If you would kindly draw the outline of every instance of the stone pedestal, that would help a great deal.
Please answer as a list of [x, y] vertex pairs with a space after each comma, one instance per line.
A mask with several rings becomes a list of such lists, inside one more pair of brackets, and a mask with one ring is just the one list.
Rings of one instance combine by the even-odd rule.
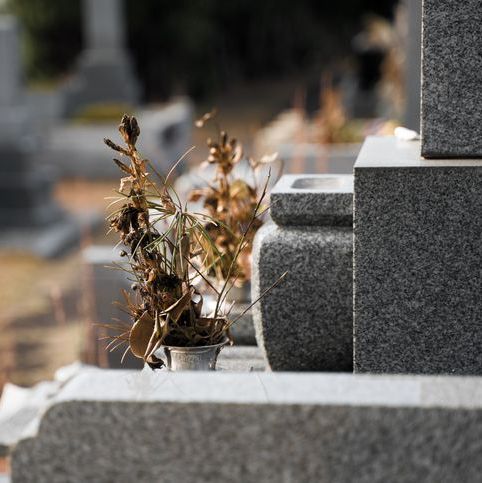
[[132, 322], [130, 317], [125, 310], [125, 300], [122, 294], [122, 290], [130, 291], [131, 282], [127, 271], [126, 260], [118, 256], [119, 249], [115, 250], [112, 246], [105, 246], [93, 245], [83, 250], [82, 255], [83, 260], [86, 265], [86, 285], [84, 289], [88, 291], [86, 299], [88, 303], [86, 309], [89, 326], [86, 345], [88, 349], [83, 358], [86, 363], [112, 368], [139, 369], [143, 368], [143, 361], [135, 356], [129, 351], [121, 362], [125, 345], [113, 351], [105, 348], [112, 340], [103, 338], [107, 335], [114, 335], [119, 333], [119, 329], [108, 329], [105, 325], [113, 325], [118, 326], [124, 323], [128, 327]]
[[420, 157], [420, 143], [397, 141], [394, 137], [368, 138], [355, 165], [354, 228], [354, 365], [355, 372], [441, 374], [482, 374], [482, 277], [482, 160], [425, 160]]
[[14, 483], [45, 482], [148, 482], [157, 481], [191, 483], [217, 482], [248, 483], [310, 482], [335, 483], [478, 482], [482, 473], [482, 460], [480, 456], [482, 424], [482, 383], [481, 378], [373, 376], [310, 374], [204, 372], [200, 373], [162, 373], [152, 375], [130, 371], [99, 371], [82, 373], [67, 384], [44, 415], [36, 432], [34, 426], [14, 448], [12, 459], [12, 479]]
[[264, 225], [256, 235], [253, 252], [252, 301], [277, 280], [282, 273], [288, 271], [287, 277], [252, 308], [258, 344], [265, 352], [267, 360], [272, 370], [292, 371], [296, 370], [315, 371], [352, 371], [352, 177], [344, 175], [285, 175], [271, 191], [271, 214], [275, 224]]
[[52, 197], [53, 183], [55, 176], [55, 172], [47, 166], [35, 167], [30, 166], [29, 156], [19, 149], [0, 147], [0, 225], [4, 227], [38, 227], [54, 222], [63, 216], [63, 212], [54, 201]]
[[64, 109], [66, 115], [72, 115], [88, 105], [112, 103], [134, 106], [138, 103], [140, 95], [139, 83], [134, 73], [132, 62], [125, 48], [124, 33], [123, 0], [83, 0], [84, 36], [85, 49], [79, 59], [75, 75], [65, 90]]
[[[36, 154], [34, 162], [38, 164], [48, 163], [56, 167], [61, 177], [70, 178], [103, 179], [116, 179], [119, 174], [119, 169], [112, 161], [112, 150], [108, 149], [102, 141], [102, 138], [119, 139], [117, 123], [105, 123], [85, 124], [65, 123], [56, 125], [51, 131], [47, 139], [45, 149]], [[193, 106], [187, 98], [178, 98], [167, 104], [140, 110], [135, 113], [142, 131], [138, 142], [144, 156], [152, 161], [159, 172], [167, 173], [174, 163], [192, 146]], [[180, 163], [179, 172], [185, 167], [186, 163]]]
[[422, 155], [427, 158], [454, 158], [463, 157], [482, 158], [482, 8], [480, 0], [424, 0], [423, 5], [422, 121]]

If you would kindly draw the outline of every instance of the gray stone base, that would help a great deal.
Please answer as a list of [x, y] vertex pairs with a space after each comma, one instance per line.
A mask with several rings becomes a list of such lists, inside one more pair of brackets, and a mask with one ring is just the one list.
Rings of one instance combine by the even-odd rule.
[[396, 373], [480, 375], [482, 370], [482, 160], [425, 160], [420, 157], [420, 142], [400, 142], [394, 138], [368, 138], [355, 165], [355, 219], [354, 266], [355, 274], [354, 315], [354, 353], [355, 371]]
[[254, 346], [235, 345], [226, 347], [219, 354], [217, 365], [217, 370], [222, 371], [248, 372], [257, 371], [266, 371], [267, 365], [262, 352], [258, 347]]
[[24, 228], [13, 228], [3, 230], [0, 234], [0, 249], [6, 249], [30, 252], [37, 256], [49, 258], [57, 256], [62, 254], [69, 249], [75, 246], [80, 246], [80, 242], [83, 236], [103, 223], [103, 217], [97, 213], [86, 214], [81, 218], [63, 213], [57, 221], [43, 226]]
[[[69, 380], [86, 371], [105, 370], [76, 362], [71, 365], [60, 368], [57, 372], [53, 381], [44, 381], [31, 388], [20, 388], [8, 384], [0, 400], [0, 458], [8, 456], [11, 450], [29, 429], [30, 426], [36, 426], [40, 417], [49, 405], [52, 400]], [[260, 348], [234, 345], [223, 348], [218, 357], [216, 371], [221, 372], [262, 372], [266, 370], [266, 364]], [[154, 372], [148, 369], [148, 373], [155, 378], [162, 378], [167, 371], [164, 369]], [[126, 374], [126, 369], [130, 369], [130, 365], [124, 365], [122, 374]], [[140, 374], [141, 365], [137, 372], [131, 374]], [[118, 369], [118, 366], [110, 369]]]
[[[48, 166], [39, 166], [33, 165], [23, 167], [17, 171], [8, 172], [4, 168], [0, 173], [0, 226], [5, 227], [40, 227], [54, 222], [64, 216], [64, 214], [53, 198], [53, 189], [57, 172]], [[7, 159], [0, 160], [6, 163], [19, 161], [19, 158]]]
[[482, 378], [376, 376], [261, 373], [161, 373], [152, 375], [127, 371], [99, 371], [82, 374], [68, 383], [44, 415], [36, 433], [34, 427], [15, 448], [12, 459], [12, 482], [50, 482], [150, 482], [154, 481], [192, 483], [215, 482], [252, 483], [308, 482], [331, 483], [406, 483], [479, 482], [482, 471]]
[[[48, 164], [54, 166], [62, 178], [73, 178], [80, 177], [90, 179], [117, 178], [119, 174], [119, 169], [112, 161], [114, 154], [103, 142], [103, 138], [109, 138], [116, 142], [120, 140], [118, 129], [118, 120], [107, 123], [77, 124], [61, 123], [53, 126], [46, 140], [45, 149], [35, 155], [34, 162], [38, 165]], [[193, 106], [187, 98], [178, 98], [164, 105], [141, 109], [135, 113], [141, 128], [138, 146], [144, 157], [149, 158], [159, 172], [166, 173], [175, 163], [192, 145], [191, 136], [193, 124]], [[180, 170], [186, 165], [181, 163]]]
[[[252, 308], [246, 313], [231, 327], [230, 331], [235, 344], [247, 346], [255, 346], [257, 345], [252, 312]], [[249, 303], [237, 303], [230, 315], [234, 319], [236, 318], [248, 307]]]

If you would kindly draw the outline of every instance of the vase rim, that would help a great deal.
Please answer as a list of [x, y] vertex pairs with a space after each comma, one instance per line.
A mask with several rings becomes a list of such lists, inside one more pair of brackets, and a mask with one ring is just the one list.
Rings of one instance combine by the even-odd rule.
[[214, 348], [225, 345], [229, 342], [229, 338], [226, 336], [224, 336], [220, 343], [201, 346], [184, 346], [164, 345], [160, 345], [156, 351], [162, 348], [165, 348], [177, 350], [198, 350]]

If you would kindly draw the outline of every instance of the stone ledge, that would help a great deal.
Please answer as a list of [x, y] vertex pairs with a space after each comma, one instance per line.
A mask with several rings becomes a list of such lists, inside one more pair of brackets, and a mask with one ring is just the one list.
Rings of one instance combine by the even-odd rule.
[[327, 374], [319, 373], [284, 373], [208, 372], [170, 372], [164, 371], [146, 372], [123, 370], [91, 370], [85, 369], [62, 389], [55, 400], [54, 404], [76, 401], [133, 402], [139, 401], [174, 402], [236, 403], [257, 404], [299, 404], [394, 407], [482, 409], [482, 377], [379, 375]]
[[355, 171], [361, 168], [379, 168], [383, 169], [396, 168], [413, 168], [456, 167], [482, 167], [482, 159], [425, 159], [420, 155], [421, 149], [421, 145], [420, 141], [405, 141], [399, 140], [393, 136], [368, 136], [361, 150], [358, 158], [354, 166]]
[[317, 175], [284, 175], [276, 184], [270, 193], [271, 209], [271, 217], [277, 225], [299, 225], [318, 226], [322, 225], [341, 226], [352, 226], [353, 175], [335, 175], [331, 174]]
[[344, 375], [277, 373], [160, 373], [146, 381], [143, 374], [130, 371], [96, 371], [83, 373], [68, 383], [43, 418], [38, 434], [19, 442], [13, 454], [12, 473], [14, 482], [154, 481], [179, 482], [248, 482], [313, 481], [334, 483], [352, 481], [359, 483], [467, 481], [476, 481], [482, 471], [480, 437], [482, 430], [482, 378]]

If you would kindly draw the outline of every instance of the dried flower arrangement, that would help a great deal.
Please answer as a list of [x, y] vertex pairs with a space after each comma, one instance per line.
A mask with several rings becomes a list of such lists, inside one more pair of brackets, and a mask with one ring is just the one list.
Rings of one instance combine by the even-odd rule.
[[[214, 241], [217, 251], [221, 255], [215, 263], [213, 259], [206, 258], [209, 268], [209, 274], [222, 283], [228, 278], [235, 286], [242, 286], [250, 277], [252, 242], [257, 231], [262, 224], [262, 220], [259, 216], [252, 220], [252, 214], [262, 203], [266, 193], [266, 186], [260, 187], [257, 177], [257, 173], [260, 167], [272, 162], [277, 158], [277, 154], [262, 157], [259, 161], [247, 158], [253, 184], [249, 184], [245, 179], [235, 176], [233, 172], [236, 166], [243, 158], [243, 149], [237, 139], [229, 137], [228, 133], [220, 128], [216, 122], [217, 140], [207, 139], [209, 154], [204, 164], [214, 166], [215, 170], [212, 182], [207, 187], [192, 190], [189, 196], [189, 201], [202, 201], [204, 208], [210, 219], [205, 225], [206, 230]], [[216, 112], [212, 111], [206, 114], [196, 122], [196, 126], [200, 128], [215, 118]], [[238, 246], [242, 246], [240, 253], [238, 253]]]
[[[240, 254], [250, 239], [253, 227], [257, 225], [266, 191], [267, 183], [256, 204], [250, 203], [250, 211], [244, 214], [245, 228], [238, 236], [229, 265], [225, 265], [224, 282], [221, 287], [216, 288], [210, 280], [209, 274], [212, 267], [223, 257], [206, 226], [218, 227], [219, 223], [207, 214], [192, 213], [182, 204], [170, 183], [170, 178], [178, 162], [165, 177], [157, 173], [153, 165], [139, 154], [135, 145], [141, 131], [135, 118], [124, 115], [118, 129], [126, 145], [121, 146], [108, 139], [103, 140], [110, 148], [129, 159], [129, 163], [113, 159], [125, 176], [121, 180], [119, 190], [111, 205], [122, 203], [122, 207], [109, 215], [110, 227], [118, 233], [124, 248], [120, 254], [128, 259], [134, 294], [124, 293], [128, 311], [133, 321], [133, 325], [117, 327], [120, 333], [114, 336], [111, 345], [112, 349], [127, 343], [126, 354], [129, 349], [153, 368], [159, 368], [165, 363], [154, 354], [161, 346], [192, 347], [212, 346], [230, 338], [228, 329], [240, 316], [233, 320], [229, 318], [230, 311], [222, 312], [226, 296], [232, 286], [231, 281]], [[216, 306], [211, 314], [203, 314], [203, 297], [198, 287], [200, 279], [205, 290], [211, 290], [216, 296]], [[150, 171], [157, 176], [157, 182], [153, 181]], [[281, 280], [280, 279], [261, 296]]]

